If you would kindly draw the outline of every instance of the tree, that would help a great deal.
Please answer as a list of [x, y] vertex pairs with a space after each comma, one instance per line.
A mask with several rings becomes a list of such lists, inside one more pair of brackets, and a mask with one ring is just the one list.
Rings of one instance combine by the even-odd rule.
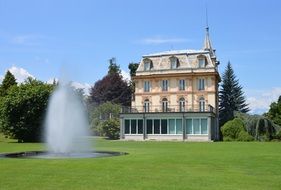
[[109, 138], [110, 139], [118, 139], [120, 136], [120, 123], [119, 119], [115, 118], [112, 118], [107, 120], [102, 123], [102, 130], [105, 136]]
[[15, 78], [13, 74], [8, 70], [5, 75], [4, 80], [3, 78], [2, 84], [0, 88], [0, 96], [5, 96], [7, 93], [10, 87], [15, 86], [13, 85], [17, 85], [16, 79]]
[[[95, 107], [93, 112], [92, 112], [90, 120], [91, 120], [91, 126], [95, 135], [106, 136], [116, 136], [116, 127], [115, 125], [110, 125], [113, 123], [118, 123], [119, 124], [119, 113], [121, 108], [120, 105], [111, 103], [112, 102], [107, 102], [105, 103], [104, 103], [99, 106]], [[114, 129], [110, 129], [107, 127], [112, 126], [113, 126]], [[107, 120], [108, 121], [110, 122], [105, 124], [104, 124]], [[108, 120], [113, 120], [115, 121], [110, 121]], [[118, 127], [117, 127], [120, 130], [119, 126]], [[119, 130], [118, 133], [119, 135]]]
[[219, 93], [220, 104], [219, 105], [219, 118], [220, 126], [222, 126], [228, 121], [233, 119], [234, 117], [234, 112], [237, 111], [244, 113], [247, 113], [249, 110], [249, 108], [242, 90], [242, 86], [238, 84], [240, 83], [239, 82], [234, 73], [234, 71], [229, 61], [228, 63], [225, 71], [224, 74], [223, 72], [221, 89]]
[[135, 84], [133, 80], [133, 78], [136, 74], [136, 72], [138, 68], [139, 64], [137, 63], [130, 63], [128, 67], [130, 70], [131, 81], [130, 82], [131, 95], [133, 100], [135, 99]]
[[111, 74], [119, 74], [120, 76], [121, 72], [120, 67], [121, 66], [117, 65], [116, 61], [116, 57], [115, 59], [114, 57], [110, 59], [109, 62], [108, 72], [109, 76]]
[[277, 102], [275, 102], [271, 103], [270, 108], [267, 114], [265, 115], [270, 119], [276, 124], [280, 126], [281, 126], [281, 96], [279, 96], [279, 98]]
[[223, 135], [223, 140], [226, 141], [236, 141], [234, 140], [241, 141], [251, 141], [255, 139], [247, 133], [244, 127], [244, 124], [242, 120], [238, 118], [236, 118], [227, 122], [222, 126], [221, 131]]
[[263, 116], [257, 115], [251, 115], [244, 113], [236, 112], [235, 115], [235, 117], [241, 119], [244, 123], [245, 127], [247, 131], [255, 140], [262, 141], [268, 141], [274, 139], [278, 133], [281, 129], [281, 127], [275, 124], [269, 119]]
[[139, 64], [137, 63], [130, 63], [128, 67], [130, 70], [130, 74], [131, 78], [136, 75], [136, 72], [138, 68]]
[[19, 142], [30, 142], [43, 140], [41, 138], [42, 127], [49, 97], [53, 89], [53, 85], [46, 84], [40, 81], [32, 79], [27, 79], [25, 83], [18, 86], [11, 87], [6, 96], [2, 98], [0, 109], [0, 123], [2, 127], [2, 132], [7, 136], [11, 138], [18, 139]]
[[98, 105], [109, 101], [113, 103], [118, 104], [125, 106], [129, 106], [131, 102], [131, 90], [129, 84], [124, 80], [123, 80], [119, 67], [115, 63], [111, 61], [110, 64], [108, 74], [100, 80], [96, 82], [94, 86], [90, 90], [90, 95], [89, 99], [91, 103]]

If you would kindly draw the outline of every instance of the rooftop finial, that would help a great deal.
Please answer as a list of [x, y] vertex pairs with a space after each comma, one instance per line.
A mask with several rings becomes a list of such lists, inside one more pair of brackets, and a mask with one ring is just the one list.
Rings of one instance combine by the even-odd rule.
[[207, 4], [206, 7], [206, 32], [205, 39], [204, 43], [203, 50], [207, 51], [211, 51], [210, 52], [214, 57], [215, 55], [215, 53], [213, 49], [212, 48], [210, 39], [209, 35], [209, 31], [208, 18], [208, 13]]
[[206, 3], [206, 26], [207, 32], [209, 30], [208, 19], [208, 8]]

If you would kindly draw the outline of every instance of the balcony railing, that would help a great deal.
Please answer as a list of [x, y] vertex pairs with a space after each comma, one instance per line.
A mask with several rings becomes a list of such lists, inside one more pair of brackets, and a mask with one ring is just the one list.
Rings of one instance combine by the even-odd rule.
[[150, 113], [169, 112], [213, 112], [214, 114], [214, 109], [211, 105], [199, 106], [199, 104], [197, 105], [184, 105], [186, 106], [172, 105], [164, 106], [160, 105], [154, 106], [138, 106], [126, 107], [122, 107], [121, 112], [122, 113]]

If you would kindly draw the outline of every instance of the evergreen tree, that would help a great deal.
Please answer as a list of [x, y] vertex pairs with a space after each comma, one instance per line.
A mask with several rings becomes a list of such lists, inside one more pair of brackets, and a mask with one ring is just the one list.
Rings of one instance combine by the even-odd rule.
[[2, 85], [0, 87], [0, 96], [5, 96], [7, 94], [8, 90], [11, 86], [17, 85], [16, 79], [15, 78], [13, 74], [8, 70], [5, 75], [4, 80], [3, 78]]
[[222, 126], [228, 121], [233, 119], [234, 117], [234, 112], [237, 111], [244, 113], [247, 113], [249, 110], [249, 108], [242, 90], [242, 86], [240, 84], [239, 86], [239, 81], [236, 77], [234, 73], [234, 71], [229, 61], [228, 63], [225, 71], [224, 74], [223, 72], [221, 89], [219, 93], [220, 104], [219, 105], [219, 118], [220, 126]]
[[116, 61], [116, 57], [115, 59], [114, 57], [110, 59], [109, 62], [108, 73], [109, 75], [114, 74], [119, 74], [120, 76], [121, 72], [120, 67], [121, 66], [117, 65]]

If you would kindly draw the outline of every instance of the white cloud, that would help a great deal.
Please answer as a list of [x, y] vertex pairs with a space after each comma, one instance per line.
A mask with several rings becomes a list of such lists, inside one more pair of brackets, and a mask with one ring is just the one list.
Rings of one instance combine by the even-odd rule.
[[39, 41], [45, 38], [44, 36], [38, 35], [29, 34], [27, 35], [21, 35], [15, 36], [10, 39], [10, 43], [17, 45], [25, 45], [30, 46], [39, 45]]
[[248, 101], [251, 111], [251, 113], [257, 114], [261, 114], [268, 111], [269, 107], [272, 102], [276, 102], [281, 94], [281, 87], [275, 87], [275, 88], [264, 90], [250, 90], [246, 93], [251, 95], [247, 99], [247, 103]]
[[128, 81], [126, 82], [130, 81], [131, 78], [129, 73], [123, 70], [121, 70], [121, 74], [124, 80]]
[[85, 94], [85, 95], [89, 95], [90, 93], [90, 91], [91, 85], [87, 83], [72, 82], [71, 81], [71, 86], [72, 86], [77, 89], [83, 89]]
[[25, 79], [29, 78], [27, 77], [36, 78], [32, 75], [26, 70], [25, 69], [13, 66], [14, 67], [12, 67], [9, 69], [8, 69], [15, 77], [18, 83], [21, 83], [25, 81]]
[[[83, 89], [83, 90], [85, 94], [85, 95], [89, 95], [90, 93], [90, 91], [91, 85], [87, 83], [81, 83], [73, 81], [71, 82], [71, 86], [77, 89]], [[53, 84], [54, 80], [57, 82], [59, 81], [59, 79], [55, 77], [52, 77], [54, 78], [49, 78], [51, 79], [47, 80], [47, 84]]]
[[181, 38], [169, 38], [161, 37], [157, 36], [159, 37], [153, 37], [141, 39], [139, 42], [142, 44], [151, 45], [165, 44], [170, 43], [182, 43], [190, 41], [189, 39]]
[[58, 78], [53, 77], [52, 79], [51, 77], [48, 81], [47, 79], [47, 84], [53, 84], [55, 82], [53, 81], [58, 82]]

